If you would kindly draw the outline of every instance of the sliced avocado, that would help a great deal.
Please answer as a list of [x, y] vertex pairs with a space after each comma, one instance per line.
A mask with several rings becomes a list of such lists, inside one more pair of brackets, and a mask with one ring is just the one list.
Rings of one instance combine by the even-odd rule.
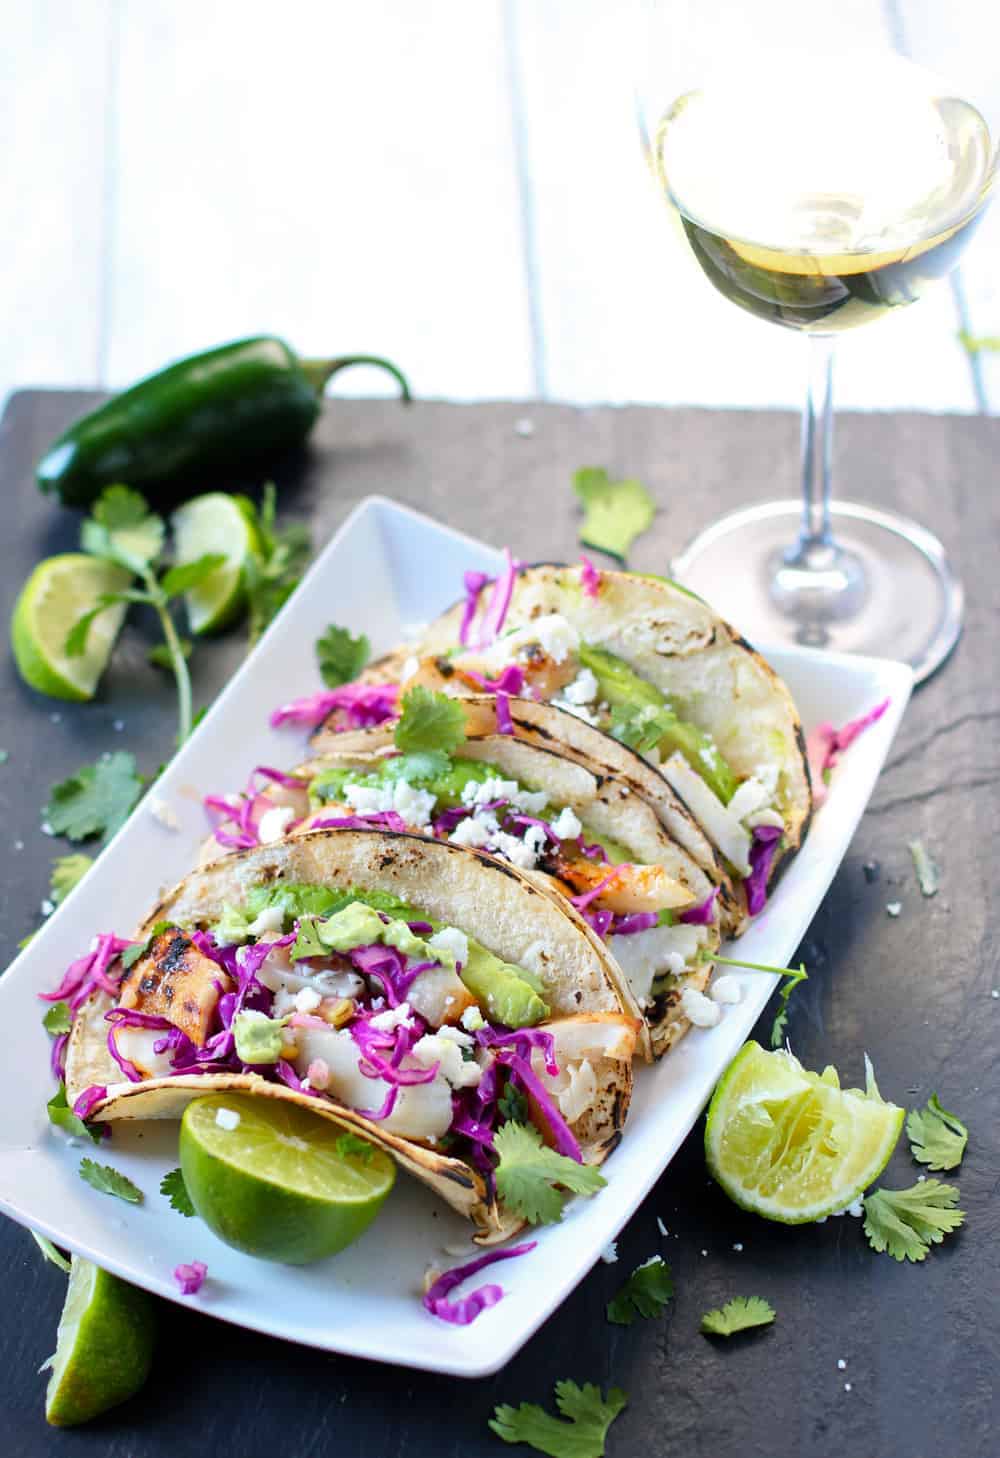
[[665, 696], [621, 659], [603, 649], [582, 642], [579, 651], [580, 662], [593, 672], [598, 682], [600, 698], [611, 706], [633, 709], [655, 708], [661, 712], [664, 732], [657, 746], [663, 759], [678, 750], [723, 803], [727, 804], [737, 789], [739, 781], [719, 751], [711, 735], [677, 716]]
[[460, 978], [485, 1009], [490, 1020], [511, 1027], [533, 1026], [549, 1015], [550, 1009], [526, 979], [525, 970], [503, 962], [479, 944], [470, 940], [468, 964], [461, 969]]
[[310, 803], [314, 809], [330, 801], [344, 799], [344, 789], [348, 784], [369, 787], [379, 787], [403, 778], [415, 788], [429, 791], [437, 797], [438, 808], [448, 808], [462, 804], [462, 789], [470, 782], [482, 783], [498, 774], [496, 769], [479, 761], [453, 760], [442, 754], [414, 754], [390, 758], [377, 770], [365, 772], [354, 769], [329, 769], [320, 772], [310, 784]]

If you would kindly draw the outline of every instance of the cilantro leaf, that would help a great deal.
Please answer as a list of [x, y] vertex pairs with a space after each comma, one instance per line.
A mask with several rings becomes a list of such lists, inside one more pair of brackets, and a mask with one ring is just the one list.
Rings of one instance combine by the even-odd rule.
[[280, 530], [276, 528], [276, 490], [273, 483], [266, 483], [259, 510], [248, 497], [237, 498], [256, 528], [258, 546], [248, 556], [243, 565], [243, 576], [249, 610], [249, 641], [254, 644], [300, 582], [303, 569], [310, 553], [311, 545], [309, 530], [300, 523], [293, 523]]
[[68, 1003], [64, 1001], [58, 1001], [49, 1007], [42, 1019], [43, 1026], [47, 1032], [56, 1036], [69, 1033], [72, 1023], [72, 1015]]
[[160, 581], [160, 588], [168, 598], [179, 596], [193, 589], [219, 568], [226, 564], [227, 558], [222, 553], [206, 553], [188, 562], [174, 565], [163, 576]]
[[553, 1224], [561, 1218], [567, 1196], [556, 1184], [576, 1194], [592, 1195], [608, 1183], [595, 1167], [582, 1164], [543, 1145], [539, 1133], [532, 1126], [508, 1122], [496, 1134], [494, 1144], [501, 1161], [494, 1172], [498, 1195], [514, 1214], [520, 1215], [531, 1224]]
[[611, 735], [639, 753], [646, 753], [656, 747], [667, 732], [676, 722], [676, 717], [668, 707], [651, 705], [639, 707], [617, 705], [612, 708]]
[[49, 1121], [69, 1134], [77, 1136], [85, 1135], [91, 1138], [95, 1143], [99, 1143], [103, 1136], [100, 1128], [87, 1125], [74, 1113], [67, 1100], [65, 1084], [60, 1082], [57, 1092], [46, 1104]]
[[114, 485], [104, 489], [93, 508], [92, 516], [83, 522], [80, 540], [82, 549], [89, 554], [118, 563], [137, 575], [142, 575], [158, 557], [162, 549], [166, 528], [161, 517], [149, 512], [144, 497], [124, 486]]
[[888, 1253], [898, 1261], [908, 1260], [915, 1262], [924, 1260], [932, 1244], [941, 1243], [945, 1235], [953, 1232], [964, 1223], [965, 1212], [957, 1207], [959, 1188], [929, 1178], [901, 1191], [878, 1189], [864, 1199], [864, 1230], [874, 1250]]
[[466, 737], [466, 722], [465, 711], [459, 701], [421, 685], [416, 685], [403, 696], [401, 716], [396, 726], [394, 737], [396, 748], [404, 752], [437, 750], [450, 754], [463, 743]]
[[107, 529], [111, 530], [138, 525], [149, 515], [149, 508], [146, 499], [138, 492], [124, 485], [116, 484], [105, 488], [94, 504], [92, 515], [95, 521]]
[[179, 1166], [164, 1175], [159, 1186], [160, 1191], [169, 1201], [171, 1208], [186, 1217], [192, 1217], [196, 1213], [185, 1183], [182, 1170]]
[[51, 789], [49, 801], [43, 809], [43, 819], [55, 833], [80, 842], [102, 833], [109, 840], [128, 817], [142, 790], [142, 782], [136, 771], [135, 759], [131, 753], [118, 751], [100, 758], [94, 765], [84, 767]]
[[511, 1122], [523, 1125], [527, 1125], [529, 1118], [529, 1109], [526, 1097], [512, 1080], [508, 1079], [506, 1086], [498, 1101], [497, 1107], [499, 1115], [504, 1122]]
[[114, 1196], [130, 1204], [138, 1204], [143, 1202], [143, 1193], [131, 1180], [109, 1165], [101, 1165], [91, 1159], [85, 1157], [81, 1161], [79, 1168], [80, 1177], [98, 1191]]
[[968, 1129], [956, 1115], [943, 1109], [936, 1093], [932, 1093], [929, 1101], [923, 1110], [911, 1110], [906, 1119], [906, 1132], [911, 1144], [914, 1159], [934, 1170], [944, 1171], [956, 1168], [963, 1158], [968, 1138]]
[[364, 633], [354, 638], [347, 629], [332, 623], [323, 635], [315, 641], [315, 649], [321, 676], [327, 688], [335, 688], [357, 678], [367, 663], [370, 655], [370, 641]]
[[655, 503], [645, 487], [635, 478], [613, 483], [604, 468], [582, 468], [573, 475], [573, 488], [584, 507], [584, 517], [578, 534], [582, 544], [607, 553], [624, 562], [635, 539], [651, 525], [655, 514]]
[[49, 896], [55, 905], [59, 905], [80, 881], [93, 864], [93, 858], [85, 853], [77, 852], [54, 858], [50, 877]]
[[587, 1383], [581, 1387], [568, 1379], [557, 1383], [555, 1389], [557, 1406], [568, 1422], [561, 1421], [537, 1404], [523, 1403], [516, 1408], [506, 1404], [498, 1405], [488, 1424], [492, 1431], [506, 1443], [523, 1443], [552, 1458], [603, 1458], [608, 1429], [627, 1404], [627, 1396], [620, 1388], [611, 1387], [605, 1400], [597, 1386]]
[[771, 1324], [775, 1319], [775, 1311], [764, 1298], [753, 1297], [734, 1297], [722, 1307], [705, 1312], [701, 1320], [700, 1329], [703, 1334], [727, 1337], [742, 1331]]
[[612, 1324], [631, 1325], [637, 1316], [652, 1318], [662, 1313], [673, 1294], [673, 1285], [670, 1268], [659, 1255], [655, 1255], [637, 1267], [627, 1279], [617, 1294], [607, 1305], [606, 1312], [607, 1318]]

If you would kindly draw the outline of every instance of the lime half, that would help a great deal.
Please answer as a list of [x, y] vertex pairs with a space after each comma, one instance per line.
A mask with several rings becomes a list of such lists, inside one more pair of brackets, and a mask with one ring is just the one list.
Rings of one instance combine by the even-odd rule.
[[66, 1298], [58, 1328], [56, 1351], [50, 1360], [51, 1374], [46, 1395], [46, 1418], [50, 1424], [62, 1427], [83, 1423], [132, 1396], [143, 1386], [151, 1366], [156, 1324], [153, 1298], [82, 1258], [73, 1257]]
[[223, 555], [227, 560], [184, 597], [190, 631], [197, 635], [214, 633], [229, 625], [240, 613], [244, 605], [243, 564], [258, 545], [258, 535], [251, 516], [236, 497], [219, 492], [199, 496], [179, 507], [172, 517], [177, 564], [185, 564], [210, 553]]
[[905, 1110], [882, 1100], [869, 1067], [868, 1090], [841, 1089], [836, 1069], [828, 1066], [821, 1075], [807, 1070], [787, 1051], [767, 1052], [754, 1042], [746, 1043], [718, 1084], [709, 1107], [705, 1135], [708, 1170], [735, 1203], [761, 1216], [788, 1224], [812, 1221], [844, 1210], [860, 1196], [884, 1169], [899, 1139]]
[[80, 552], [46, 558], [33, 571], [16, 602], [11, 623], [11, 641], [16, 662], [23, 681], [45, 695], [79, 702], [92, 699], [127, 611], [127, 604], [112, 604], [92, 621], [83, 655], [68, 658], [65, 651], [66, 636], [81, 617], [95, 608], [101, 594], [125, 590], [132, 582], [128, 570]]
[[394, 1183], [396, 1165], [384, 1152], [345, 1129], [289, 1103], [246, 1095], [217, 1094], [196, 1099], [185, 1110], [180, 1131], [180, 1157], [184, 1180], [197, 1213], [221, 1240], [253, 1256], [293, 1264], [303, 1264], [334, 1255], [360, 1236], [376, 1216]]

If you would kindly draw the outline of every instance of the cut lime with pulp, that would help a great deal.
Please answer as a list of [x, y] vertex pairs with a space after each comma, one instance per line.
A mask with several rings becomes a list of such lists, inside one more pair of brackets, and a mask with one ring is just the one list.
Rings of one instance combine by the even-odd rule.
[[395, 1166], [389, 1155], [343, 1128], [285, 1101], [249, 1095], [216, 1094], [200, 1098], [187, 1105], [180, 1128], [180, 1157], [184, 1180], [196, 1211], [222, 1241], [253, 1256], [293, 1264], [305, 1264], [337, 1253], [359, 1237], [374, 1219], [395, 1182]]
[[111, 604], [91, 622], [84, 653], [70, 658], [65, 651], [66, 637], [80, 618], [95, 608], [102, 594], [122, 591], [130, 586], [132, 576], [126, 569], [82, 553], [68, 553], [45, 559], [35, 568], [16, 601], [11, 624], [11, 642], [18, 669], [25, 682], [47, 696], [82, 702], [92, 698], [124, 619], [127, 604]]
[[156, 1325], [154, 1301], [150, 1296], [82, 1258], [73, 1257], [66, 1298], [58, 1328], [56, 1351], [50, 1360], [51, 1374], [46, 1393], [46, 1418], [50, 1424], [62, 1427], [83, 1423], [132, 1396], [143, 1386], [151, 1366]]
[[251, 516], [236, 497], [218, 492], [197, 497], [178, 508], [172, 518], [177, 563], [182, 566], [207, 554], [220, 554], [227, 559], [184, 597], [190, 631], [195, 635], [209, 634], [228, 626], [240, 613], [244, 604], [243, 567], [246, 560], [258, 547], [258, 535]]
[[718, 1084], [709, 1107], [705, 1133], [706, 1158], [710, 1172], [735, 1203], [766, 1218], [791, 1224], [809, 1222], [844, 1210], [860, 1196], [884, 1169], [899, 1139], [905, 1110], [882, 1100], [869, 1068], [868, 1091], [841, 1088], [836, 1070], [828, 1066], [821, 1075], [804, 1069], [795, 1057], [782, 1050], [767, 1052], [754, 1042], [746, 1043]]

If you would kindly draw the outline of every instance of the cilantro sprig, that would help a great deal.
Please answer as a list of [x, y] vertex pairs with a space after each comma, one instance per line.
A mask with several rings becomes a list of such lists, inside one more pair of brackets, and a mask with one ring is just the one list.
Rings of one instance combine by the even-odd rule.
[[311, 549], [310, 533], [302, 523], [292, 523], [279, 529], [276, 524], [276, 489], [272, 481], [265, 485], [259, 510], [251, 499], [240, 495], [237, 499], [255, 529], [256, 544], [243, 566], [243, 579], [249, 611], [249, 645], [254, 646], [266, 628], [299, 584]]
[[760, 964], [722, 956], [712, 955], [711, 959], [714, 963], [742, 968], [748, 970], [772, 973], [784, 979], [778, 991], [779, 997], [779, 1010], [773, 1022], [770, 1037], [770, 1045], [773, 1050], [780, 1047], [784, 1037], [787, 1025], [789, 1000], [796, 987], [809, 978], [803, 962], [796, 968], [781, 967], [768, 964]]
[[617, 1387], [609, 1388], [606, 1400], [596, 1385], [586, 1382], [582, 1387], [570, 1380], [562, 1380], [555, 1385], [556, 1404], [565, 1421], [556, 1417], [537, 1404], [523, 1402], [516, 1408], [506, 1404], [498, 1405], [488, 1426], [507, 1444], [522, 1443], [552, 1458], [603, 1458], [608, 1431], [613, 1421], [624, 1409], [628, 1401], [626, 1394]]
[[87, 1183], [100, 1192], [113, 1196], [131, 1204], [143, 1203], [143, 1192], [130, 1180], [111, 1165], [101, 1165], [89, 1158], [82, 1158], [79, 1168], [79, 1175]]
[[511, 1212], [521, 1216], [531, 1224], [550, 1224], [560, 1221], [567, 1198], [565, 1191], [591, 1196], [608, 1183], [598, 1170], [560, 1154], [543, 1144], [539, 1133], [532, 1126], [510, 1122], [501, 1127], [493, 1143], [500, 1160], [495, 1172], [496, 1192]]
[[44, 1029], [51, 1034], [57, 1036], [68, 1033], [72, 1025], [72, 1014], [67, 1002], [60, 1000], [50, 1006], [44, 1015], [42, 1021]]
[[651, 1318], [661, 1315], [673, 1295], [674, 1289], [670, 1267], [660, 1256], [655, 1255], [634, 1270], [624, 1283], [615, 1297], [607, 1304], [606, 1313], [609, 1322], [619, 1325], [631, 1325], [637, 1317]]
[[864, 1199], [864, 1231], [875, 1252], [886, 1252], [898, 1261], [920, 1262], [925, 1259], [932, 1245], [941, 1243], [946, 1235], [954, 1232], [963, 1224], [966, 1212], [956, 1207], [960, 1194], [958, 1187], [932, 1179], [918, 1181], [909, 1189], [897, 1191], [878, 1188]]
[[466, 717], [461, 702], [442, 693], [436, 692], [423, 685], [416, 685], [403, 696], [400, 716], [395, 729], [394, 737], [396, 748], [405, 753], [421, 751], [440, 751], [446, 754], [453, 753], [466, 739]]
[[369, 660], [370, 654], [370, 641], [364, 633], [354, 638], [347, 629], [336, 624], [330, 624], [323, 635], [315, 641], [315, 649], [320, 673], [324, 683], [329, 688], [336, 688], [357, 678]]
[[131, 813], [143, 789], [143, 781], [137, 772], [135, 758], [131, 753], [119, 751], [104, 755], [93, 765], [85, 766], [51, 789], [49, 801], [43, 809], [43, 823], [53, 832], [77, 843], [101, 834], [107, 840], [111, 839]]
[[958, 1116], [942, 1108], [936, 1093], [932, 1093], [926, 1106], [921, 1110], [911, 1110], [906, 1119], [906, 1130], [914, 1159], [936, 1171], [947, 1171], [957, 1168], [963, 1157], [968, 1139], [968, 1129]]
[[55, 1126], [74, 1136], [87, 1136], [96, 1143], [100, 1142], [103, 1136], [100, 1127], [87, 1124], [75, 1114], [67, 1099], [65, 1084], [60, 1082], [58, 1089], [46, 1105], [49, 1121]]
[[159, 1187], [160, 1193], [167, 1198], [172, 1209], [185, 1217], [193, 1217], [196, 1212], [185, 1182], [181, 1168], [177, 1167], [163, 1176]]
[[86, 553], [125, 568], [140, 580], [140, 587], [102, 594], [94, 608], [77, 620], [68, 634], [63, 648], [68, 657], [83, 655], [93, 620], [109, 605], [116, 603], [147, 605], [157, 614], [164, 637], [163, 651], [175, 678], [178, 704], [178, 743], [186, 741], [192, 729], [191, 683], [186, 654], [170, 612], [170, 603], [200, 584], [227, 560], [221, 553], [207, 553], [190, 562], [167, 567], [162, 560], [166, 531], [163, 519], [150, 511], [144, 496], [124, 485], [111, 485], [102, 492], [81, 530], [81, 546]]
[[635, 478], [612, 482], [606, 469], [587, 467], [576, 471], [573, 477], [573, 488], [585, 511], [578, 536], [583, 545], [605, 552], [624, 562], [633, 543], [651, 524], [655, 515], [655, 503], [646, 488]]
[[727, 1337], [743, 1331], [768, 1325], [774, 1322], [776, 1313], [767, 1301], [757, 1296], [745, 1297], [738, 1296], [733, 1298], [722, 1307], [710, 1310], [701, 1317], [700, 1329], [703, 1334]]

